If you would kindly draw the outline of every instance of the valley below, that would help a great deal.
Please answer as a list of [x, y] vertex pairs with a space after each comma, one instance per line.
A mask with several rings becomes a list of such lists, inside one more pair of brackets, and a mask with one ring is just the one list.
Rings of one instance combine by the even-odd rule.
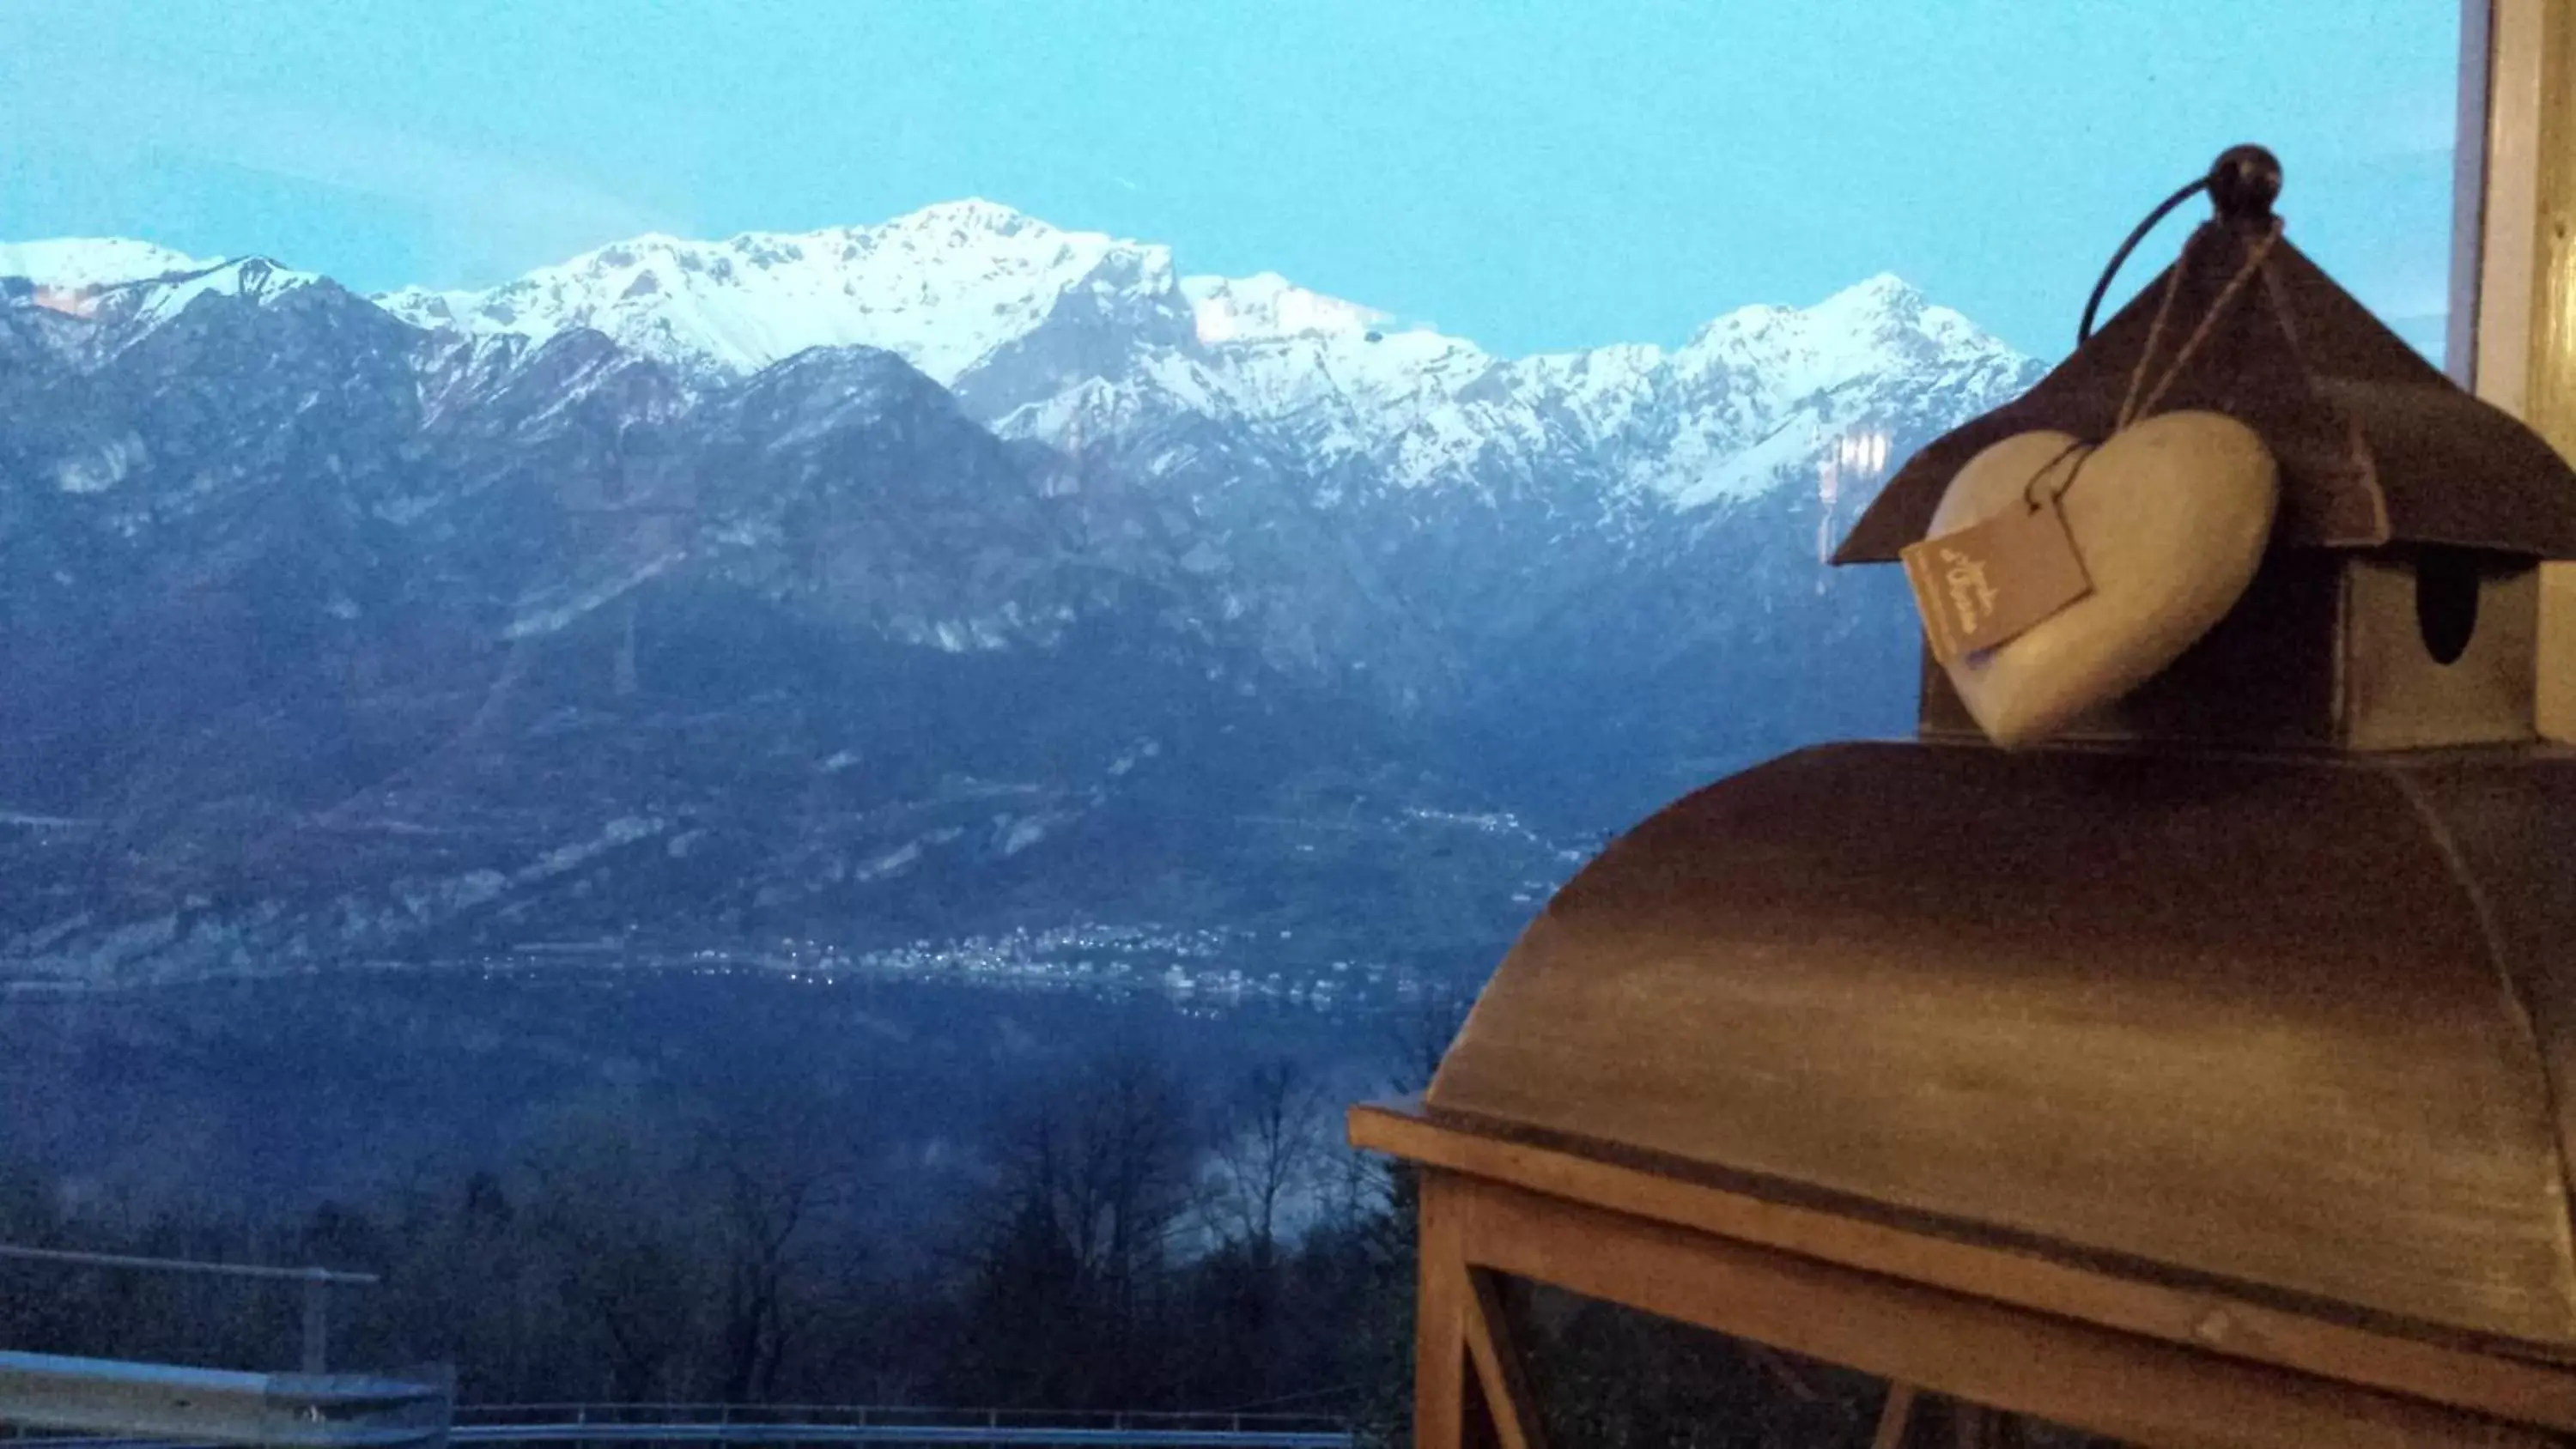
[[1276, 1057], [1343, 1102], [1426, 1072], [1447, 1026], [1548, 895], [1620, 830], [1689, 789], [1800, 743], [1904, 729], [1919, 646], [1899, 579], [1824, 564], [1895, 458], [2028, 384], [2040, 367], [1889, 275], [1814, 303], [1728, 311], [1685, 340], [1510, 359], [1278, 278], [1187, 276], [1167, 250], [964, 200], [870, 225], [702, 242], [641, 236], [481, 292], [360, 294], [267, 257], [201, 259], [117, 238], [0, 245], [0, 1116], [0, 1160], [31, 1164], [87, 1203], [212, 1202], [262, 1214], [500, 1167], [580, 1121], [808, 1122], [926, 1215], [965, 1190], [977, 1123], [1104, 1061], [1150, 1057], [1198, 1094]]

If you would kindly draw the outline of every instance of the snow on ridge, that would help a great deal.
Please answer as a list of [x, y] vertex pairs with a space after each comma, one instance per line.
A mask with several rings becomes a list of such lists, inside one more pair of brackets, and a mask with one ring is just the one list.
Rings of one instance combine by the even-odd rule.
[[[1110, 290], [1175, 300], [1194, 324], [1202, 351], [1259, 353], [1219, 363], [1253, 390], [1244, 401], [1305, 399], [1317, 385], [1366, 394], [1449, 395], [1498, 370], [1574, 403], [1627, 404], [1652, 373], [1765, 363], [1791, 395], [1887, 364], [1890, 339], [2002, 355], [2010, 349], [1892, 274], [1880, 273], [1804, 309], [1774, 305], [1740, 307], [1705, 324], [1677, 351], [1633, 342], [1508, 360], [1426, 327], [1391, 328], [1386, 312], [1295, 285], [1277, 273], [1174, 278], [1168, 248], [1058, 227], [997, 202], [975, 197], [933, 204], [884, 222], [795, 233], [745, 231], [720, 241], [691, 241], [656, 232], [605, 245], [482, 292], [400, 288], [372, 300], [414, 325], [481, 336], [524, 336], [535, 342], [587, 326], [652, 356], [744, 374], [813, 346], [873, 345], [895, 352], [949, 386], [995, 350], [1042, 324], [1058, 301], [1114, 261]], [[112, 238], [0, 244], [0, 272], [60, 286], [101, 286], [225, 267], [146, 242]], [[218, 278], [191, 287], [177, 301], [226, 284]], [[281, 279], [312, 280], [276, 267]]]
[[[1323, 458], [1371, 452], [1389, 460], [1406, 487], [1472, 469], [1493, 442], [1509, 448], [1604, 444], [1643, 430], [1677, 443], [1750, 445], [1801, 400], [1871, 375], [1974, 369], [2010, 350], [1889, 273], [1867, 279], [1810, 307], [1748, 306], [1715, 319], [1675, 350], [1635, 343], [1510, 360], [1426, 327], [1397, 327], [1381, 310], [1298, 286], [1273, 271], [1240, 278], [1174, 275], [1169, 248], [1056, 226], [986, 199], [970, 198], [928, 206], [881, 223], [800, 233], [748, 232], [720, 241], [687, 241], [655, 234], [605, 246], [484, 292], [388, 293], [379, 302], [419, 325], [541, 339], [572, 327], [595, 327], [622, 344], [682, 366], [741, 376], [812, 346], [868, 345], [892, 350], [941, 384], [955, 387], [1012, 344], [1040, 332], [1071, 298], [1078, 330], [1104, 319], [1124, 337], [1092, 363], [1127, 401], [1279, 426]], [[1103, 404], [1049, 364], [984, 388], [982, 402], [1005, 432], [1051, 438]], [[1707, 492], [1697, 482], [1656, 486], [1669, 497]]]
[[381, 295], [379, 304], [419, 325], [544, 338], [573, 327], [592, 327], [656, 357], [744, 374], [814, 346], [871, 345], [895, 352], [938, 381], [950, 385], [996, 348], [1035, 329], [1067, 292], [1109, 270], [1148, 286], [1170, 286], [1169, 251], [1092, 232], [1066, 231], [997, 203], [970, 199], [930, 206], [880, 224], [794, 233], [748, 232], [720, 241], [691, 241], [655, 234], [610, 244], [486, 291], [436, 292], [413, 288]]
[[129, 292], [134, 300], [129, 319], [150, 328], [175, 317], [200, 295], [239, 295], [261, 303], [324, 280], [318, 274], [293, 270], [256, 256], [214, 264], [196, 272], [100, 288], [103, 303]]
[[1706, 324], [1673, 357], [1673, 365], [1685, 375], [1727, 372], [1754, 380], [1762, 395], [1778, 405], [1868, 377], [1919, 371], [1926, 366], [1974, 368], [1996, 362], [2019, 366], [2026, 359], [1955, 311], [1930, 304], [1914, 287], [1884, 272], [1805, 308], [1751, 306], [1728, 312]]
[[73, 291], [161, 277], [175, 273], [204, 271], [220, 264], [214, 259], [202, 259], [150, 242], [128, 238], [57, 238], [14, 243], [0, 242], [0, 277], [23, 277], [40, 287]]
[[[1505, 360], [1428, 330], [1380, 333], [1310, 327], [1292, 336], [1247, 327], [1220, 351], [1238, 355], [1219, 367], [1235, 403], [1266, 421], [1288, 421], [1323, 457], [1364, 450], [1386, 460], [1399, 487], [1470, 483], [1496, 466], [1528, 472], [1545, 458], [1579, 452], [1617, 460], [1614, 482], [1624, 491], [1686, 509], [1769, 490], [1853, 429], [1881, 436], [1907, 395], [1934, 392], [2001, 402], [1999, 387], [2025, 381], [2029, 362], [1955, 312], [1930, 305], [1912, 285], [1883, 272], [1807, 307], [1753, 306], [1718, 317], [1676, 350], [1635, 342]], [[1187, 286], [1202, 301], [1228, 295], [1223, 283], [1195, 278]]]
[[1233, 279], [1216, 276], [1195, 276], [1182, 279], [1179, 289], [1192, 308], [1197, 340], [1206, 345], [1309, 334], [1341, 336], [1364, 335], [1389, 319], [1385, 312], [1296, 286], [1275, 272], [1264, 271], [1247, 278]]
[[112, 350], [135, 340], [178, 315], [198, 297], [209, 294], [242, 296], [258, 304], [325, 280], [318, 274], [293, 270], [256, 255], [209, 262], [153, 244], [125, 239], [66, 239], [54, 241], [0, 245], [0, 275], [33, 284], [21, 294], [28, 303], [68, 315], [113, 324]]

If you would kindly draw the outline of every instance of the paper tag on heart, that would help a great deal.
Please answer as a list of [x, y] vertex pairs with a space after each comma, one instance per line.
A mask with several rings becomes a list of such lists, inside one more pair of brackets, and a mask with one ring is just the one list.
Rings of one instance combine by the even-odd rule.
[[2088, 594], [2092, 588], [2054, 496], [2029, 506], [2013, 506], [1965, 528], [1912, 544], [1899, 553], [1936, 659], [1944, 665], [2015, 638]]

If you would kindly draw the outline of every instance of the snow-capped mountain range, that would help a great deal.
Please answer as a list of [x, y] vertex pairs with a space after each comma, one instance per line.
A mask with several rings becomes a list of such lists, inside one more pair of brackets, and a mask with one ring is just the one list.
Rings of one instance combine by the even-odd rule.
[[[656, 233], [603, 247], [482, 292], [402, 289], [372, 299], [400, 319], [431, 330], [539, 343], [586, 328], [700, 381], [737, 380], [807, 348], [858, 345], [890, 350], [962, 398], [1000, 433], [1059, 443], [1143, 415], [1189, 414], [1262, 430], [1321, 460], [1369, 459], [1398, 488], [1436, 487], [1540, 467], [1573, 453], [1619, 453], [1622, 465], [1600, 484], [1689, 506], [1762, 493], [1854, 436], [1884, 457], [1884, 434], [1904, 431], [1923, 400], [2006, 393], [2029, 380], [2031, 361], [1889, 274], [1868, 279], [1811, 307], [1747, 306], [1714, 319], [1678, 348], [1626, 343], [1512, 359], [1423, 327], [1394, 328], [1372, 307], [1312, 292], [1270, 272], [1243, 279], [1180, 275], [1168, 247], [1058, 228], [993, 202], [971, 200], [932, 206], [882, 224], [689, 242]], [[122, 239], [0, 245], [0, 270], [67, 292], [148, 292], [124, 305], [150, 316], [170, 316], [199, 290], [239, 285], [238, 268]], [[272, 266], [270, 286], [310, 279]]]
[[1182, 275], [1167, 248], [1071, 230], [975, 200], [865, 226], [704, 242], [637, 237], [482, 292], [357, 294], [264, 258], [200, 259], [131, 239], [0, 243], [0, 801], [0, 965], [89, 978], [486, 948], [552, 932], [905, 931], [904, 939], [1100, 917], [1234, 928], [1253, 910], [1316, 951], [1417, 920], [1430, 943], [1507, 931], [1528, 880], [1473, 873], [1402, 821], [1547, 815], [1568, 830], [1607, 829], [1711, 774], [1806, 738], [1901, 728], [1917, 643], [1895, 579], [1829, 575], [1821, 556], [1892, 465], [1927, 438], [2027, 387], [2041, 367], [1886, 275], [1813, 304], [1732, 310], [1682, 341], [1513, 358], [1282, 279]]
[[[1761, 492], [1835, 436], [1884, 428], [1889, 404], [1917, 391], [1990, 391], [2027, 377], [2028, 360], [1892, 276], [1873, 277], [1806, 310], [1764, 305], [1726, 313], [1676, 349], [1630, 344], [1511, 360], [1424, 327], [1395, 328], [1373, 307], [1314, 293], [1270, 272], [1243, 279], [1180, 275], [1169, 248], [1060, 228], [985, 200], [930, 207], [883, 224], [692, 243], [656, 234], [602, 248], [484, 292], [402, 290], [376, 300], [418, 325], [540, 340], [582, 327], [692, 372], [742, 376], [808, 347], [859, 344], [889, 349], [970, 401], [1006, 433], [1062, 439], [1097, 400], [1079, 389], [1094, 378], [1118, 384], [1130, 409], [1159, 407], [1291, 432], [1305, 451], [1333, 460], [1358, 453], [1386, 462], [1398, 487], [1456, 483], [1497, 459], [1618, 446], [1638, 455], [1619, 483], [1687, 505]], [[1075, 366], [1018, 367], [1024, 355], [1055, 348], [1080, 359]], [[1068, 333], [1114, 327], [1114, 359]]]

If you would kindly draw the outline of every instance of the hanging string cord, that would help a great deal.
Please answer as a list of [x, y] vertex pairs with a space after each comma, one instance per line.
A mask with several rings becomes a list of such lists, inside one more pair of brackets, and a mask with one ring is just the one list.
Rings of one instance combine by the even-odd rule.
[[2292, 353], [2305, 359], [2280, 271], [2267, 260], [2261, 269], [2268, 312], [2275, 322]]
[[2144, 347], [2130, 377], [2128, 387], [2116, 416], [2113, 432], [2125, 429], [2137, 414], [2137, 403], [2149, 366], [2159, 350], [2180, 288], [2180, 283], [2201, 234], [2196, 230], [2186, 240], [2175, 262], [2168, 272]]
[[2265, 269], [2267, 260], [2282, 231], [2282, 224], [2276, 217], [2267, 230], [2247, 248], [2244, 258], [2142, 402], [2138, 397], [2139, 389], [2161, 344], [2191, 249], [2190, 241], [2169, 273], [2165, 290], [2115, 425], [2115, 432], [2153, 413], [2252, 277]]
[[[2023, 496], [2026, 507], [2035, 512], [2048, 500], [2060, 496], [2072, 486], [2084, 463], [2096, 449], [2096, 445], [2080, 440], [2071, 442], [2035, 471], [2024, 485]], [[2044, 496], [2038, 491], [2042, 482], [2071, 456], [2076, 459], [2074, 467]]]

